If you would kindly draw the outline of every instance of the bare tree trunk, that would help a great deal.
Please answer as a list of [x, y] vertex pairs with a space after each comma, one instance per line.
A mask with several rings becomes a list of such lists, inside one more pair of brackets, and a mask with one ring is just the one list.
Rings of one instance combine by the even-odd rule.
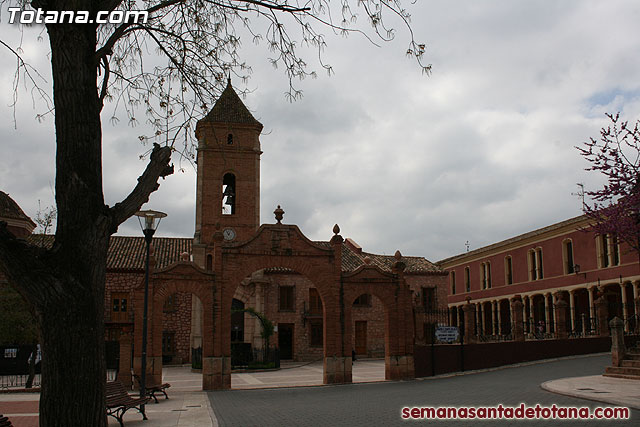
[[[174, 172], [170, 164], [171, 148], [154, 145], [147, 167], [130, 194], [121, 202], [110, 208], [104, 204], [102, 181], [100, 102], [97, 88], [96, 27], [92, 24], [53, 24], [47, 26], [51, 48], [56, 140], [56, 187], [57, 225], [54, 246], [49, 249], [32, 246], [10, 234], [5, 223], [0, 223], [0, 267], [16, 290], [33, 305], [41, 334], [42, 372], [40, 407], [40, 426], [78, 426], [107, 427], [105, 400], [106, 366], [104, 352], [104, 296], [106, 261], [110, 235], [117, 231], [118, 225], [136, 212], [158, 186], [158, 179]], [[91, 10], [96, 6], [85, 0], [64, 0], [55, 4], [61, 10]], [[47, 7], [33, 2], [34, 7]]]
[[[100, 107], [97, 88], [97, 68], [95, 63], [96, 31], [94, 25], [76, 25], [54, 24], [47, 27], [51, 46], [52, 73], [54, 85], [55, 123], [57, 148], [56, 157], [56, 187], [57, 221], [56, 236], [50, 265], [56, 273], [53, 288], [43, 303], [38, 307], [42, 337], [42, 389], [40, 403], [40, 426], [107, 426], [104, 396], [106, 377], [106, 367], [104, 355], [104, 290], [107, 249], [111, 230], [103, 197], [102, 178]], [[77, 4], [69, 4], [69, 9], [77, 9]]]

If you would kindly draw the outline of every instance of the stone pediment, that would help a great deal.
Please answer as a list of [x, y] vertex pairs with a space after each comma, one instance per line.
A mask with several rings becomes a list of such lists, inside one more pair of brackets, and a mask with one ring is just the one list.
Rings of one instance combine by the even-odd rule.
[[175, 279], [179, 278], [184, 279], [192, 278], [196, 276], [200, 277], [205, 276], [215, 276], [214, 272], [203, 269], [193, 262], [189, 261], [178, 261], [164, 268], [150, 272], [153, 279]]
[[352, 282], [371, 282], [380, 281], [389, 282], [390, 279], [396, 278], [396, 275], [392, 273], [384, 271], [377, 266], [372, 264], [366, 264], [361, 266], [351, 272], [342, 272], [342, 278]]
[[304, 235], [296, 225], [272, 224], [263, 224], [258, 229], [253, 237], [245, 242], [223, 246], [223, 252], [228, 253], [236, 253], [266, 255], [303, 255], [326, 256], [330, 255], [333, 251], [330, 245], [323, 245], [312, 241]]

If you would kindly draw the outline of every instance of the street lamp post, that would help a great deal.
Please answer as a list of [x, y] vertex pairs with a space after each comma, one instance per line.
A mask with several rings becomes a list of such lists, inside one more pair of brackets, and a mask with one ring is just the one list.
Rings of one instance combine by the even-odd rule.
[[[146, 364], [147, 342], [147, 325], [149, 274], [150, 252], [150, 247], [153, 236], [159, 225], [161, 219], [168, 215], [162, 212], [150, 210], [143, 211], [138, 211], [135, 215], [137, 216], [144, 235], [146, 246], [145, 279], [144, 297], [142, 335], [142, 355], [141, 366], [140, 397], [144, 398], [146, 394]], [[145, 407], [143, 403], [141, 406], [141, 411], [145, 416]]]

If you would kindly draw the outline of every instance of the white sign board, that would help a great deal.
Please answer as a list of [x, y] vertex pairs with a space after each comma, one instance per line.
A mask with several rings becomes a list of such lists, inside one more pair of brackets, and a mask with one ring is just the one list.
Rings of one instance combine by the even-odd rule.
[[439, 326], [436, 328], [435, 335], [440, 342], [451, 343], [459, 339], [459, 332], [457, 327], [453, 326]]

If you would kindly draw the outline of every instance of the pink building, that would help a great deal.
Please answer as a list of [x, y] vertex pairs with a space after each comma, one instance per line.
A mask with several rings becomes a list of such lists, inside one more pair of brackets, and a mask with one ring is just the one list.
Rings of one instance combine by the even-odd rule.
[[[631, 332], [638, 328], [640, 269], [637, 253], [611, 235], [598, 235], [585, 229], [589, 224], [586, 217], [580, 216], [481, 248], [442, 260], [437, 264], [449, 273], [448, 305], [451, 309], [451, 322], [461, 326], [464, 320], [462, 307], [467, 304], [475, 311], [473, 332], [479, 340], [492, 340], [510, 339], [516, 326], [514, 320], [522, 323], [523, 332], [528, 339], [557, 336], [559, 332], [572, 336], [596, 335], [609, 326], [598, 324], [598, 306], [602, 306], [602, 318], [610, 319], [617, 316], [625, 321], [625, 332]], [[514, 300], [522, 301], [521, 315], [514, 313]]]

